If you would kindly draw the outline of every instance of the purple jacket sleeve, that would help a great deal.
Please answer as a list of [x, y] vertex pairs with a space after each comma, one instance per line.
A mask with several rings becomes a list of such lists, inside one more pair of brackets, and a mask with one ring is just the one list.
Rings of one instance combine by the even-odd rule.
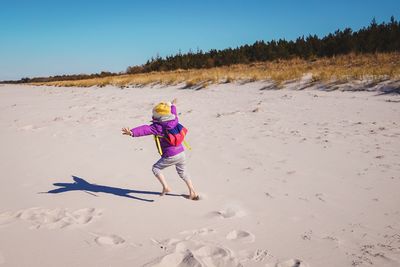
[[174, 116], [175, 114], [176, 119], [178, 117], [177, 114], [176, 106], [173, 104], [171, 106], [171, 112]]
[[131, 131], [133, 137], [137, 137], [149, 135], [156, 135], [157, 133], [157, 131], [154, 125], [143, 125], [131, 129], [130, 131]]

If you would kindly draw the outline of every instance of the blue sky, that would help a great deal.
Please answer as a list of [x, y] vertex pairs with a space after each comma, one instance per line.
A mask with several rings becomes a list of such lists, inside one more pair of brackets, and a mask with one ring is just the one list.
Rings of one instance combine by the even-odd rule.
[[168, 0], [129, 1], [117, 0], [110, 1], [60, 0], [47, 1], [41, 0], [0, 0], [0, 80], [17, 79], [24, 77], [45, 76], [60, 74], [85, 73], [93, 73], [103, 71], [123, 72], [128, 66], [146, 63], [147, 59], [157, 55], [163, 56], [200, 48], [205, 51], [213, 48], [220, 49], [254, 43], [256, 40], [293, 39], [302, 35], [315, 34], [322, 36], [337, 29], [349, 27], [355, 30], [368, 25], [374, 16], [378, 23], [389, 20], [392, 15], [400, 21], [400, 0], [340, 0], [332, 1], [302, 0], [259, 1], [253, 0], [219, 0], [196, 1], [184, 0], [180, 1]]

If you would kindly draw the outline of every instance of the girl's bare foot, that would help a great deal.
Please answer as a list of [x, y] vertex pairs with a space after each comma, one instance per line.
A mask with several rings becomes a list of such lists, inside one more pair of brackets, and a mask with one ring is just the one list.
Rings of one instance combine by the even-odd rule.
[[194, 192], [191, 192], [189, 196], [189, 199], [192, 200], [199, 200], [199, 195]]
[[171, 190], [168, 186], [167, 188], [163, 188], [162, 193], [161, 191], [160, 196], [163, 196], [168, 193], [172, 191]]

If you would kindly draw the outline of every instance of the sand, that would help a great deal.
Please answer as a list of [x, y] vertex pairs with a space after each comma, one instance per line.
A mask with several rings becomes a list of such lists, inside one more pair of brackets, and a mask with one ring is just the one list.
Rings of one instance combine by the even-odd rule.
[[[214, 85], [202, 90], [182, 90], [180, 86], [131, 88], [66, 88], [0, 85], [0, 266], [270, 266], [288, 267], [321, 266], [400, 266], [400, 96], [375, 92], [352, 92], [312, 90], [259, 90], [267, 87], [261, 82]], [[185, 198], [187, 188], [172, 168], [164, 172], [173, 191], [170, 195], [159, 197], [161, 188], [151, 171], [151, 166], [159, 158], [152, 137], [132, 138], [121, 135], [121, 127], [132, 127], [149, 122], [153, 105], [162, 100], [171, 100], [177, 96], [180, 121], [190, 130], [187, 139], [193, 149], [187, 152], [189, 170], [196, 189], [201, 194], [201, 201], [192, 201]]]

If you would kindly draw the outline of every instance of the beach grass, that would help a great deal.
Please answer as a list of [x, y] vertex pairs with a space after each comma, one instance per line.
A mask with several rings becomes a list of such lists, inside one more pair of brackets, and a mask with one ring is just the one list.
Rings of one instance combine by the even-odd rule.
[[32, 83], [36, 85], [44, 85], [70, 87], [70, 86], [79, 87], [104, 86], [111, 85], [120, 87], [133, 86], [142, 86], [152, 84], [172, 85], [183, 84], [187, 87], [206, 87], [211, 84], [236, 82], [237, 81], [244, 82], [261, 81], [265, 80], [272, 81], [279, 85], [285, 81], [299, 79], [306, 74], [311, 74], [314, 81], [319, 81], [323, 82], [332, 81], [345, 81], [368, 78], [373, 80], [392, 79], [396, 79], [400, 78], [400, 53], [394, 53], [358, 54], [351, 54], [328, 58], [319, 58], [306, 60], [298, 58], [287, 60], [280, 60], [268, 62], [263, 62], [247, 64], [242, 64], [204, 69], [176, 70], [172, 71], [154, 72], [128, 75], [128, 74], [107, 77], [67, 81], [60, 81]]

